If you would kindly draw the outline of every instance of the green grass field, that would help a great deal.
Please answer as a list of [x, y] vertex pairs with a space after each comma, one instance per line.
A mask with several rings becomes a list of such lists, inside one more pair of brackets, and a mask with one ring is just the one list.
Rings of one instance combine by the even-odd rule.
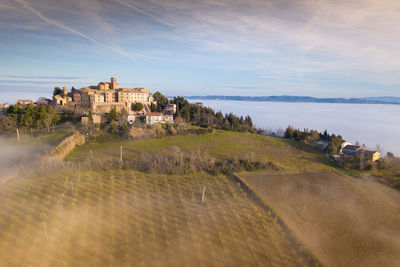
[[199, 135], [177, 136], [155, 139], [109, 142], [105, 143], [87, 144], [77, 148], [65, 159], [71, 161], [79, 161], [89, 157], [89, 150], [92, 150], [94, 156], [102, 158], [119, 158], [120, 152], [120, 146], [124, 146], [124, 159], [127, 160], [137, 157], [140, 153], [145, 151], [156, 154], [161, 153], [170, 153], [172, 147], [178, 147], [183, 150], [198, 149], [211, 155], [219, 159], [239, 158], [246, 154], [261, 158], [272, 162], [276, 164], [284, 170], [289, 170], [329, 169], [333, 168], [332, 164], [327, 160], [323, 154], [313, 149], [309, 145], [280, 138], [269, 137], [255, 134], [220, 131], [216, 131], [209, 134]]
[[[316, 264], [311, 255], [307, 254], [300, 246], [292, 241], [279, 224], [275, 215], [257, 204], [237, 185], [224, 176], [213, 176], [202, 173], [180, 176], [147, 174], [131, 171], [108, 171], [104, 172], [59, 170], [45, 175], [20, 177], [8, 180], [0, 186], [0, 266], [181, 266], [296, 266]], [[205, 204], [202, 204], [202, 193], [205, 185]]]

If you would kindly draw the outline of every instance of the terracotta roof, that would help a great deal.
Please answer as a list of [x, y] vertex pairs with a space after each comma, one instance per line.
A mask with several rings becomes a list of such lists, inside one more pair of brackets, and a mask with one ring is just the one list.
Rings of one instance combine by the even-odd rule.
[[146, 116], [162, 116], [162, 113], [158, 112], [150, 112], [146, 113]]

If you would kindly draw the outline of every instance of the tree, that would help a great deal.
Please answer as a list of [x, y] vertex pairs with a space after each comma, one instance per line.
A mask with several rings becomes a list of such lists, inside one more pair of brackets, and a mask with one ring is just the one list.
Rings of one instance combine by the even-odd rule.
[[329, 139], [329, 135], [327, 131], [326, 129], [322, 135], [322, 139], [327, 140]]
[[153, 103], [151, 103], [150, 108], [151, 112], [155, 112], [157, 110], [157, 106]]
[[62, 95], [63, 94], [63, 90], [61, 88], [57, 87], [55, 87], [53, 91], [53, 95], [55, 96], [56, 95]]
[[53, 119], [52, 115], [50, 113], [46, 113], [44, 118], [43, 121], [43, 125], [47, 128], [48, 132], [50, 129], [51, 124], [52, 126]]
[[111, 124], [111, 133], [113, 134], [117, 134], [118, 130], [118, 126], [116, 122], [114, 121], [112, 121]]
[[115, 120], [118, 114], [115, 105], [110, 111], [108, 115], [108, 120], [111, 121]]
[[336, 155], [338, 152], [340, 148], [342, 143], [343, 143], [343, 140], [341, 136], [335, 137], [334, 133], [333, 135], [332, 133], [332, 137], [329, 143], [327, 149], [327, 153], [328, 151], [329, 155]]
[[91, 123], [93, 123], [93, 113], [91, 109], [89, 111], [88, 118]]
[[312, 141], [320, 139], [320, 134], [317, 132], [319, 131], [313, 130], [310, 131], [310, 136], [309, 136]]
[[292, 126], [288, 126], [285, 132], [285, 133], [284, 137], [288, 139], [293, 139], [294, 135], [294, 128]]
[[157, 103], [159, 110], [164, 109], [167, 103], [168, 103], [168, 99], [162, 94], [158, 91], [153, 95], [154, 99], [158, 102]]
[[244, 125], [248, 127], [248, 128], [252, 128], [253, 127], [253, 123], [251, 118], [248, 114], [245, 118], [244, 123]]
[[139, 111], [143, 110], [143, 104], [141, 103], [135, 103], [134, 109], [136, 110], [134, 111]]
[[0, 131], [10, 132], [15, 130], [17, 126], [17, 121], [14, 117], [10, 116], [3, 116], [1, 117], [0, 118]]
[[189, 110], [185, 109], [181, 112], [182, 114], [182, 119], [183, 117], [186, 121], [187, 122], [191, 121], [190, 120], [190, 114]]

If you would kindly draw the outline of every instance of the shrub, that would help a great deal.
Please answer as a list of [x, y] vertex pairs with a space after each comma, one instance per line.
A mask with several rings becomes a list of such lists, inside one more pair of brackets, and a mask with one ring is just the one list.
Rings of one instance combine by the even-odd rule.
[[135, 111], [140, 111], [144, 109], [142, 108], [144, 108], [142, 103], [135, 103], [134, 108]]

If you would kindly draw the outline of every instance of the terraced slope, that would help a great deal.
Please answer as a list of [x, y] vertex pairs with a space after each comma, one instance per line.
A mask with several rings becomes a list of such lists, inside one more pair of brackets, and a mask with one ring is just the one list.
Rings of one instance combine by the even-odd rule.
[[[237, 185], [223, 176], [212, 176], [202, 173], [183, 176], [174, 176], [147, 174], [131, 171], [110, 171], [104, 172], [59, 170], [59, 172], [35, 177], [20, 177], [9, 180], [0, 186], [0, 266], [201, 266], [293, 266], [316, 265], [316, 261], [288, 236], [282, 228], [274, 214], [258, 205]], [[201, 200], [204, 185], [206, 188], [204, 205]]]
[[334, 171], [316, 171], [309, 172], [268, 172], [246, 173], [239, 174], [243, 180], [261, 197], [276, 210], [278, 214], [296, 235], [324, 265], [331, 266], [400, 266], [400, 192], [378, 183], [367, 177], [357, 179]]

